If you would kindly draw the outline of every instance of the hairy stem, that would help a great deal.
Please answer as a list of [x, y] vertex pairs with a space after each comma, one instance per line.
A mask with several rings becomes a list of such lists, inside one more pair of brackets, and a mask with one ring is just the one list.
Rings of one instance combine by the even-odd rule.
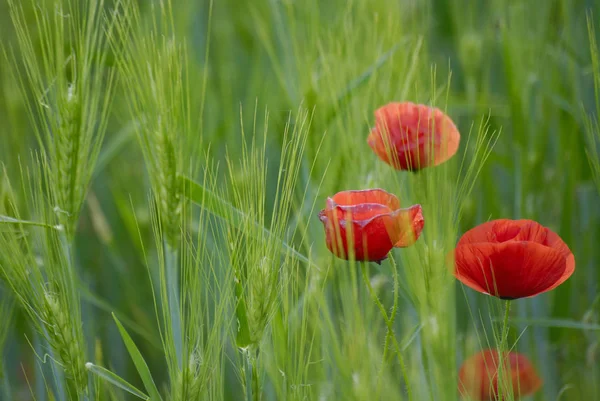
[[[383, 305], [379, 299], [370, 282], [367, 269], [367, 263], [362, 263], [361, 265], [364, 281], [372, 298], [379, 309], [382, 316], [383, 317], [387, 327], [386, 339], [390, 338], [393, 343], [401, 369], [406, 386], [408, 395], [408, 400], [412, 401], [412, 394], [405, 363], [401, 354], [401, 350], [393, 331], [393, 320], [388, 315]], [[392, 312], [395, 317], [397, 306], [396, 304]], [[394, 275], [397, 276], [397, 270], [394, 262]]]
[[[505, 372], [505, 366], [507, 370], [509, 367], [505, 362], [505, 354], [508, 350], [509, 319], [511, 304], [511, 300], [505, 300], [505, 312], [502, 327], [500, 343], [498, 355], [498, 393], [499, 400], [508, 399], [508, 395], [505, 399], [503, 389], [506, 385], [506, 380], [510, 380], [510, 376], [508, 372]], [[510, 361], [506, 358], [506, 362]]]
[[[396, 317], [399, 300], [398, 288], [399, 286], [398, 281], [398, 277], [397, 266], [393, 258], [390, 254], [390, 260], [393, 270], [393, 294], [394, 298], [392, 310], [390, 316], [390, 320], [392, 327]], [[387, 356], [390, 344], [391, 338], [393, 336], [393, 332], [388, 328], [387, 331], [384, 344], [384, 349], [381, 366], [378, 375], [378, 382], [376, 396], [375, 400], [379, 400], [381, 389], [381, 383], [384, 369], [386, 365], [387, 361]]]

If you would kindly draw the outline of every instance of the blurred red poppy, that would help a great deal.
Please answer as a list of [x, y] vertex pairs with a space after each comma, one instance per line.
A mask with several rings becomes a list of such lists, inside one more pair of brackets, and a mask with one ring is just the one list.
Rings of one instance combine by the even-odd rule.
[[553, 289], [564, 282], [573, 274], [575, 267], [574, 257], [568, 247], [556, 233], [532, 220], [519, 220], [499, 219], [482, 224], [466, 232], [460, 239], [454, 251], [454, 274], [458, 280], [477, 291], [505, 299], [514, 299], [534, 296]]
[[[420, 236], [424, 223], [421, 206], [417, 205], [402, 209], [397, 197], [381, 189], [370, 189], [368, 190], [356, 190], [342, 191], [327, 199], [326, 208], [320, 211], [318, 216], [325, 228], [327, 248], [336, 256], [343, 259], [350, 259], [349, 246], [352, 246], [355, 259], [359, 261], [372, 261], [379, 262], [384, 259], [393, 247], [406, 247], [412, 245]], [[351, 228], [352, 235], [349, 242], [349, 228]]]
[[451, 119], [439, 109], [420, 104], [409, 102], [393, 102], [379, 108], [375, 112], [376, 123], [368, 137], [367, 142], [380, 159], [399, 170], [415, 171], [430, 166], [436, 166], [450, 159], [458, 150], [460, 139], [459, 131]]
[[[497, 400], [499, 393], [499, 352], [494, 349], [487, 349], [472, 356], [464, 362], [459, 371], [459, 390], [462, 396], [481, 401]], [[500, 388], [503, 395], [502, 399], [507, 399], [509, 390], [516, 398], [534, 394], [542, 385], [543, 381], [538, 375], [531, 362], [524, 355], [514, 352], [506, 352], [504, 356], [502, 365], [505, 373]]]

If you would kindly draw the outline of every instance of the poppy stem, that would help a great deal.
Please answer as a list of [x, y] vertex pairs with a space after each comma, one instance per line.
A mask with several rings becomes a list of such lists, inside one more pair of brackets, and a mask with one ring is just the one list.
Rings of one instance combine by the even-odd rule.
[[[500, 349], [498, 353], [499, 357], [499, 365], [498, 369], [499, 375], [498, 379], [499, 381], [499, 388], [500, 385], [504, 386], [508, 384], [507, 389], [510, 388], [511, 383], [505, 383], [505, 380], [510, 380], [508, 372], [504, 371], [510, 369], [504, 362], [504, 356], [508, 348], [509, 320], [511, 304], [511, 300], [505, 300], [505, 311], [500, 342]], [[500, 388], [498, 390], [499, 396], [499, 401], [502, 401], [503, 397], [503, 392]], [[508, 399], [508, 396], [505, 398]]]
[[503, 323], [502, 339], [501, 339], [504, 345], [506, 346], [508, 338], [509, 322], [509, 318], [511, 305], [511, 301], [506, 299], [505, 304], [505, 313]]
[[[390, 324], [393, 325], [397, 314], [398, 300], [399, 300], [398, 291], [399, 284], [398, 283], [398, 276], [397, 267], [392, 255], [390, 255], [390, 261], [392, 266], [393, 274], [393, 306], [389, 318]], [[388, 353], [389, 348], [391, 339], [393, 333], [388, 327], [386, 334], [383, 353], [381, 366], [378, 374], [377, 385], [377, 390], [375, 399], [378, 400], [380, 396], [381, 386], [381, 381], [383, 374], [384, 369], [387, 363]]]
[[372, 286], [370, 281], [367, 269], [367, 263], [361, 263], [362, 275], [364, 281], [373, 300], [379, 309], [387, 327], [387, 331], [385, 341], [385, 345], [381, 369], [378, 376], [378, 387], [376, 401], [379, 397], [379, 393], [380, 389], [379, 384], [387, 357], [387, 350], [389, 346], [389, 341], [391, 340], [395, 349], [401, 369], [407, 390], [408, 400], [412, 401], [412, 394], [405, 363], [401, 353], [400, 347], [393, 331], [393, 325], [397, 313], [398, 301], [398, 274], [396, 264], [391, 254], [390, 255], [390, 261], [393, 267], [394, 289], [394, 303], [389, 317], [384, 307]]

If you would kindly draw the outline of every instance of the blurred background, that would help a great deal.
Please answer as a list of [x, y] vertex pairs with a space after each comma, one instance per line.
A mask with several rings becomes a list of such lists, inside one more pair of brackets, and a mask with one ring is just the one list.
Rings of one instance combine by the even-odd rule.
[[[461, 162], [476, 164], [479, 171], [469, 195], [461, 200], [461, 218], [455, 227], [457, 235], [492, 218], [531, 218], [559, 233], [576, 256], [576, 273], [555, 291], [513, 303], [511, 328], [519, 350], [530, 356], [545, 384], [532, 400], [600, 400], [600, 324], [599, 320], [600, 196], [594, 181], [594, 157], [600, 136], [593, 123], [598, 107], [594, 83], [600, 73], [592, 64], [591, 37], [596, 39], [600, 4], [593, 0], [504, 1], [444, 0], [256, 0], [173, 1], [171, 33], [185, 55], [175, 65], [185, 71], [182, 90], [189, 108], [189, 131], [179, 168], [199, 182], [206, 179], [206, 165], [223, 195], [242, 192], [254, 182], [252, 168], [235, 167], [245, 157], [241, 139], [258, 132], [265, 156], [264, 216], [274, 216], [281, 156], [285, 154], [286, 131], [304, 130], [298, 113], [305, 108], [310, 118], [305, 147], [298, 161], [298, 179], [292, 193], [301, 200], [281, 231], [302, 231], [288, 242], [318, 265], [349, 272], [347, 265], [331, 259], [324, 245], [323, 229], [315, 214], [325, 205], [325, 198], [341, 190], [390, 186], [406, 204], [420, 203], [417, 178], [406, 172], [396, 172], [376, 159], [366, 142], [375, 109], [391, 101], [411, 101], [439, 106], [454, 120], [462, 135], [460, 150], [449, 173], [464, 178]], [[106, 123], [106, 132], [81, 211], [74, 241], [79, 276], [85, 284], [80, 291], [87, 359], [112, 370], [137, 387], [144, 388], [110, 314], [118, 313], [143, 355], [161, 392], [168, 381], [151, 281], [158, 253], [151, 206], [152, 177], [135, 129], [138, 107], [131, 108], [133, 90], [118, 64], [134, 39], [107, 46], [106, 58], [93, 68], [117, 71]], [[265, 368], [264, 399], [369, 399], [369, 391], [349, 391], [357, 386], [351, 369], [380, 356], [386, 329], [364, 293], [360, 279], [343, 272], [343, 277], [320, 281], [323, 297], [313, 301], [323, 322], [310, 340], [284, 331], [269, 332], [264, 341], [274, 345], [277, 336], [318, 344], [311, 356], [298, 356], [299, 345], [287, 357], [297, 361], [308, 389], [283, 397], [275, 384], [286, 368]], [[26, 106], [32, 99], [22, 65], [27, 62], [6, 0], [0, 2], [0, 149], [0, 214], [10, 216], [15, 203], [27, 218], [27, 199], [10, 189], [24, 186], [22, 171], [32, 164], [31, 151], [41, 148], [33, 127], [39, 122]], [[34, 328], [6, 282], [0, 284], [0, 298], [5, 301], [2, 383], [10, 383], [12, 400], [30, 400], [45, 391], [37, 372], [45, 357], [34, 352]], [[452, 327], [456, 369], [475, 347], [474, 333], [486, 330], [497, 313], [487, 297], [455, 284], [455, 323]], [[222, 377], [220, 389], [201, 399], [243, 399], [235, 346], [224, 329], [218, 375]], [[48, 35], [35, 15], [35, 7], [54, 9], [55, 0], [19, 3], [34, 51], [41, 53]], [[397, 329], [400, 338], [408, 338], [425, 320], [409, 296], [401, 297]], [[410, 356], [407, 362], [417, 399], [439, 399], [435, 392], [418, 398], [420, 385], [428, 388], [429, 372]], [[393, 365], [386, 377], [383, 399], [406, 399], [399, 366]], [[139, 1], [139, 36], [162, 12], [158, 1]], [[140, 68], [169, 59], [164, 47], [136, 47]], [[346, 339], [347, 320], [364, 312], [369, 305], [364, 331]], [[388, 264], [380, 273], [383, 302], [391, 304]], [[498, 137], [486, 161], [481, 164], [481, 139]], [[345, 310], [354, 284], [362, 294], [353, 313]], [[298, 267], [298, 296], [308, 288], [307, 268]], [[423, 203], [454, 206], [441, 190]], [[208, 254], [221, 252], [217, 234], [203, 242]], [[407, 348], [423, 350], [428, 340], [417, 337]], [[348, 392], [325, 393], [326, 382], [337, 388], [348, 386]], [[105, 399], [137, 399], [124, 391]], [[102, 3], [108, 19], [117, 2]], [[275, 355], [279, 345], [264, 346], [266, 355]], [[228, 262], [210, 264], [213, 270], [227, 269]], [[400, 269], [417, 268], [402, 259]], [[325, 351], [326, 346], [340, 351], [333, 356]], [[197, 209], [192, 211], [191, 222], [199, 218]], [[367, 332], [372, 320], [379, 329]]]

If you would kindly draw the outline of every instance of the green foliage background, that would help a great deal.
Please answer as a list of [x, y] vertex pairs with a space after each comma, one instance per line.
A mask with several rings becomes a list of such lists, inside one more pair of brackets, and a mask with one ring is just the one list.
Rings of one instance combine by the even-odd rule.
[[[465, 230], [494, 218], [532, 218], [560, 234], [576, 256], [576, 274], [553, 292], [513, 302], [509, 343], [532, 360], [545, 384], [532, 400], [600, 400], [600, 342], [599, 302], [600, 168], [599, 147], [600, 75], [595, 38], [600, 5], [594, 0], [503, 1], [455, 0], [284, 0], [120, 1], [0, 0], [0, 163], [0, 298], [1, 400], [126, 400], [148, 395], [154, 400], [376, 400], [457, 400], [457, 371], [464, 358], [497, 340], [496, 320], [502, 316], [501, 303], [459, 285], [444, 269], [444, 257]], [[397, 302], [398, 313], [393, 326], [401, 356], [386, 336], [386, 325], [362, 281], [360, 265], [334, 259], [325, 247], [323, 228], [316, 215], [335, 191], [380, 187], [398, 195], [403, 205], [422, 203], [426, 222], [423, 236], [413, 248], [393, 251], [393, 259], [369, 267], [368, 276], [386, 309]], [[366, 143], [375, 109], [388, 102], [408, 100], [444, 108], [463, 134], [458, 155], [444, 165], [415, 174], [395, 171], [377, 159]], [[64, 123], [72, 112], [78, 133], [71, 137]], [[393, 292], [393, 260], [399, 271], [398, 291]], [[70, 111], [69, 85], [80, 108]], [[33, 79], [27, 66], [38, 66], [42, 79]], [[47, 332], [65, 326], [57, 341]]]

